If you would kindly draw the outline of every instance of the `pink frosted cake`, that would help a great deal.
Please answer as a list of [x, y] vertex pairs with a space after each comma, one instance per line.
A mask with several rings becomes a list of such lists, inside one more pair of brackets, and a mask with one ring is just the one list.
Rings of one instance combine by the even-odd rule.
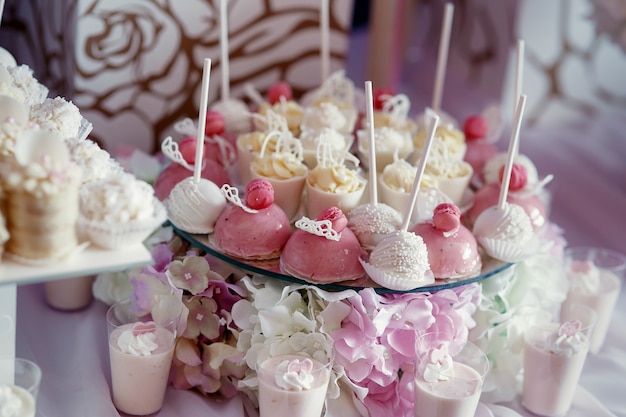
[[216, 221], [213, 235], [215, 243], [228, 255], [240, 258], [254, 260], [265, 260], [278, 258], [283, 247], [291, 235], [290, 222], [282, 209], [274, 203], [274, 191], [270, 183], [263, 179], [253, 179], [246, 187], [246, 205], [242, 204], [235, 189], [226, 185], [221, 189], [232, 204], [227, 205]]
[[319, 283], [329, 283], [354, 280], [363, 277], [365, 273], [359, 261], [367, 256], [354, 233], [347, 226], [347, 219], [341, 210], [336, 207], [330, 207], [318, 216], [317, 220], [313, 221], [305, 217], [296, 222], [298, 229], [292, 235], [285, 245], [280, 261], [281, 272], [309, 281]]
[[471, 231], [461, 224], [460, 220], [461, 212], [455, 204], [439, 204], [435, 209], [432, 221], [417, 224], [411, 231], [422, 237], [428, 249], [428, 257], [431, 270], [436, 278], [444, 279], [453, 278], [469, 278], [480, 274], [482, 263], [476, 240]]

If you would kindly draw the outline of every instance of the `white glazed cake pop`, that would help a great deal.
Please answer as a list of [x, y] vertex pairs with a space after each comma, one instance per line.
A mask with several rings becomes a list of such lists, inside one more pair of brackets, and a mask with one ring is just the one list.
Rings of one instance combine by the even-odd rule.
[[385, 236], [376, 246], [370, 255], [369, 262], [362, 261], [363, 267], [373, 281], [382, 286], [390, 289], [404, 291], [414, 289], [434, 282], [434, 276], [430, 268], [428, 257], [428, 250], [422, 238], [414, 233], [408, 231], [408, 228], [419, 190], [421, 179], [439, 120], [438, 115], [434, 114], [429, 128], [427, 140], [414, 181], [410, 200], [407, 205], [401, 229]]
[[172, 190], [169, 196], [164, 202], [168, 212], [168, 217], [176, 227], [190, 233], [211, 233], [219, 216], [228, 203], [216, 184], [209, 180], [202, 178], [198, 181], [190, 176], [177, 184]]
[[390, 206], [386, 204], [378, 202], [377, 191], [377, 164], [374, 122], [373, 101], [372, 84], [370, 80], [365, 83], [366, 101], [366, 109], [368, 124], [367, 134], [370, 145], [368, 144], [370, 160], [369, 183], [370, 203], [360, 205], [348, 213], [348, 227], [357, 237], [363, 248], [367, 250], [372, 250], [388, 234], [399, 229], [402, 223], [402, 218], [399, 212]]

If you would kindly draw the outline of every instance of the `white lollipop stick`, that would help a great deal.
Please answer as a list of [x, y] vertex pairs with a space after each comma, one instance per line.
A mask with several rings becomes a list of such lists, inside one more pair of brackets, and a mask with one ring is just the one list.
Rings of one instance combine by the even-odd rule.
[[320, 51], [321, 67], [321, 83], [323, 84], [328, 77], [330, 64], [329, 40], [329, 0], [321, 0], [320, 17], [321, 45]]
[[200, 177], [202, 166], [205, 132], [206, 122], [206, 118], [208, 103], [208, 95], [211, 64], [211, 58], [205, 58], [204, 62], [202, 82], [198, 123], [198, 127], [196, 147], [194, 171], [194, 180], [197, 184], [200, 180]]
[[0, 0], [0, 25], [2, 20], [3, 14], [3, 12], [5, 4], [5, 0]]
[[503, 175], [499, 197], [498, 208], [503, 211], [507, 201], [508, 191], [513, 164], [514, 159], [519, 141], [519, 137], [527, 96], [522, 93], [519, 98], [514, 121], [514, 128], [510, 139], [505, 169]]
[[[411, 194], [408, 205], [405, 211], [403, 222], [401, 230], [405, 232], [407, 231], [416, 201], [427, 160], [435, 135], [438, 124], [440, 119], [438, 115], [435, 113], [430, 115], [431, 119], [429, 126], [426, 142], [418, 165], [415, 178], [412, 187]], [[433, 113], [427, 109], [426, 114]]]
[[226, 100], [230, 98], [230, 94], [229, 85], [230, 81], [229, 70], [229, 56], [228, 33], [228, 7], [227, 9], [228, 0], [220, 0], [220, 39], [221, 61], [222, 74], [221, 85], [221, 96], [222, 100]]
[[452, 25], [452, 21], [454, 10], [454, 5], [451, 3], [447, 3], [445, 7], [444, 14], [443, 24], [440, 39], [434, 87], [432, 102], [432, 109], [439, 114], [441, 110], [441, 105], [443, 86], [446, 70]]
[[[525, 42], [522, 40], [518, 40], [516, 50], [516, 63], [515, 80], [515, 84], [513, 102], [513, 113], [514, 121], [516, 116], [517, 110], [517, 106], [520, 96], [522, 93], [523, 78], [524, 62], [524, 56]], [[514, 153], [517, 153], [517, 149], [515, 149]]]
[[374, 205], [378, 204], [377, 193], [377, 171], [375, 145], [375, 136], [374, 119], [373, 104], [372, 81], [365, 81], [366, 105], [366, 115], [368, 123], [369, 137], [369, 181], [370, 203]]

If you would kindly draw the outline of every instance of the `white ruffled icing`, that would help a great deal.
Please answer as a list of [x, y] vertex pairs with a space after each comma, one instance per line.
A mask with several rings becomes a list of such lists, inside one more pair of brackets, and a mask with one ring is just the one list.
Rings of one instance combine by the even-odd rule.
[[448, 354], [447, 345], [442, 345], [441, 349], [432, 349], [420, 364], [420, 371], [424, 380], [425, 381], [431, 383], [442, 381], [446, 381], [450, 379], [449, 375], [453, 375], [453, 367], [454, 363], [452, 357]]
[[347, 131], [346, 126], [348, 124], [348, 120], [338, 106], [331, 102], [322, 102], [316, 106], [307, 108], [304, 110], [304, 114], [301, 125], [302, 130], [328, 128], [340, 131]]
[[326, 167], [318, 164], [314, 169], [310, 171], [308, 179], [309, 184], [317, 189], [331, 193], [350, 193], [359, 191], [363, 189], [365, 185], [365, 181], [361, 178], [357, 172], [342, 165], [338, 165], [330, 167]]
[[[401, 159], [398, 159], [384, 168], [381, 178], [384, 183], [391, 189], [399, 192], [410, 193], [412, 189], [416, 174], [417, 168], [405, 160]], [[419, 188], [434, 188], [437, 186], [437, 182], [434, 178], [427, 174], [424, 174]]]
[[[410, 135], [406, 132], [402, 132], [393, 128], [384, 126], [375, 129], [374, 133], [375, 141], [375, 148], [377, 152], [392, 152], [396, 150], [400, 152], [406, 152], [410, 153], [413, 149], [413, 144]], [[369, 140], [368, 135], [362, 135], [359, 137], [368, 140], [360, 140], [359, 145], [361, 151], [365, 152], [369, 150]]]
[[0, 384], [0, 417], [20, 417], [34, 414], [34, 402], [27, 402], [30, 394], [23, 390], [23, 394], [18, 393], [18, 388], [8, 385], [4, 385]]
[[[553, 353], [562, 356], [570, 356], [579, 352], [588, 344], [587, 338], [585, 334], [577, 329], [580, 327], [580, 322], [565, 322], [559, 328], [559, 330], [551, 335], [548, 341], [548, 350]], [[563, 328], [570, 327], [574, 327], [578, 325], [575, 332], [569, 332]]]
[[64, 139], [68, 139], [75, 138], [78, 134], [82, 120], [78, 107], [71, 102], [66, 100], [62, 97], [47, 98], [41, 103], [36, 104], [31, 107], [30, 121], [38, 126], [42, 129], [54, 132]]
[[287, 360], [283, 361], [278, 365], [275, 380], [276, 385], [288, 391], [303, 391], [310, 390], [315, 379], [315, 377], [311, 374], [312, 366], [312, 362], [308, 359], [296, 360]]
[[148, 332], [134, 335], [132, 330], [123, 331], [116, 343], [122, 352], [135, 356], [149, 356], [158, 348], [158, 344], [156, 341], [156, 333], [152, 332]]
[[82, 216], [90, 220], [117, 224], [152, 219], [155, 214], [155, 210], [153, 198], [154, 192], [152, 187], [147, 183], [129, 174], [121, 174], [107, 177], [106, 179], [86, 184], [81, 188], [80, 208]]
[[41, 103], [44, 101], [48, 94], [48, 88], [43, 85], [34, 77], [32, 69], [27, 65], [23, 64], [18, 66], [8, 67], [7, 69], [13, 80], [13, 84], [22, 91], [24, 98], [24, 103], [30, 106]]
[[583, 261], [577, 260], [572, 260], [569, 264], [567, 272], [571, 280], [572, 289], [584, 293], [597, 294], [600, 290], [601, 284], [600, 271], [592, 261], [587, 260]]
[[112, 175], [122, 174], [124, 171], [121, 165], [111, 157], [109, 153], [101, 148], [94, 142], [88, 139], [83, 141], [69, 144], [70, 156], [73, 162], [82, 169], [82, 180], [83, 184], [104, 179]]

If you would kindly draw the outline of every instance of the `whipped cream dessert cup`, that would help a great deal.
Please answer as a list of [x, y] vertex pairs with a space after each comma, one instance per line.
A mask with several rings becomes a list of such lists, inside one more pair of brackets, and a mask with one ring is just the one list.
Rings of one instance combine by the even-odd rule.
[[335, 193], [322, 190], [314, 186], [307, 179], [306, 184], [307, 202], [307, 213], [309, 218], [317, 218], [323, 212], [330, 207], [337, 207], [344, 212], [349, 212], [360, 204], [365, 190], [365, 181], [360, 185], [356, 191], [346, 193], [342, 192]]
[[93, 300], [92, 286], [95, 278], [94, 274], [57, 280], [44, 282], [44, 290], [46, 301], [50, 306], [58, 310], [65, 311], [73, 311], [82, 309], [90, 305]]
[[617, 301], [621, 290], [622, 282], [626, 268], [626, 256], [618, 252], [606, 249], [590, 247], [574, 247], [565, 249], [565, 273], [570, 283], [570, 287], [563, 308], [567, 308], [571, 305], [584, 304], [595, 310], [597, 314], [597, 320], [591, 336], [589, 351], [593, 354], [597, 353], [603, 346]]
[[131, 415], [147, 415], [155, 413], [162, 408], [169, 377], [170, 369], [175, 345], [177, 318], [165, 323], [156, 323], [143, 317], [138, 317], [133, 311], [131, 304], [127, 301], [114, 304], [107, 312], [107, 324], [109, 335], [109, 353], [111, 372], [111, 383], [113, 403], [118, 410]]
[[417, 340], [418, 361], [415, 378], [415, 417], [465, 417], [474, 415], [481, 395], [485, 377], [489, 369], [489, 362], [485, 354], [475, 345], [470, 342], [454, 341], [451, 335], [447, 335], [440, 333], [426, 333]]
[[304, 129], [299, 137], [303, 146], [303, 156], [304, 162], [311, 170], [317, 166], [317, 151], [320, 135], [325, 131], [330, 135], [331, 141], [331, 146], [335, 152], [349, 152], [354, 142], [354, 135], [350, 133], [345, 133], [328, 129]]
[[321, 417], [324, 406], [326, 395], [332, 369], [332, 360], [323, 363], [303, 354], [288, 354], [275, 356], [258, 360], [256, 365], [259, 384], [259, 409], [260, 417]]
[[36, 413], [36, 400], [41, 379], [41, 369], [37, 364], [29, 360], [20, 358], [13, 359], [0, 359], [0, 395], [0, 415], [14, 417], [35, 417]]
[[274, 203], [281, 207], [290, 221], [293, 220], [298, 212], [301, 205], [303, 192], [306, 180], [306, 176], [299, 176], [287, 179], [280, 179], [261, 176], [253, 170], [251, 171], [252, 179], [261, 178], [267, 180], [272, 186], [274, 190]]
[[[377, 139], [376, 144], [376, 169], [381, 174], [386, 166], [394, 162], [396, 152], [398, 159], [405, 159], [411, 155], [414, 149], [412, 139], [409, 132], [392, 131], [395, 132], [387, 135], [389, 136], [394, 135], [394, 141], [389, 140], [387, 144], [380, 143]], [[369, 130], [357, 130], [358, 155], [363, 164], [369, 168]], [[375, 135], [383, 136], [383, 133], [375, 132]]]
[[473, 168], [469, 163], [463, 161], [455, 163], [455, 168], [450, 172], [454, 172], [455, 176], [437, 176], [438, 187], [443, 192], [452, 200], [452, 202], [458, 206], [463, 206], [463, 200], [473, 174]]
[[[589, 349], [589, 336], [593, 330], [593, 319], [589, 321], [585, 319], [560, 322], [556, 322], [541, 320], [533, 316], [526, 327], [524, 333], [524, 339], [522, 405], [528, 410], [535, 414], [542, 416], [564, 416], [571, 407], [575, 393]], [[587, 307], [578, 305], [579, 310]], [[594, 314], [586, 316], [594, 318]]]
[[[422, 182], [412, 214], [410, 222], [411, 227], [418, 223], [432, 218], [434, 208], [441, 203], [452, 203], [451, 199], [433, 184], [426, 184]], [[382, 176], [378, 176], [378, 190], [379, 200], [395, 209], [400, 213], [405, 213], [411, 198], [410, 194], [411, 190], [403, 191], [394, 188], [387, 184]]]

